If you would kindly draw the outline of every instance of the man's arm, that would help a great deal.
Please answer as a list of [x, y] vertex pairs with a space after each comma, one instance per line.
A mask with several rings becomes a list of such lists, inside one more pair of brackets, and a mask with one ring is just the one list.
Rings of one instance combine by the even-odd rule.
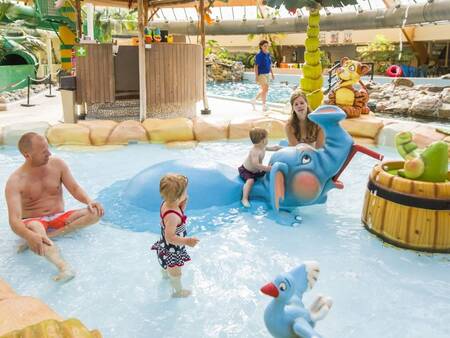
[[9, 221], [10, 226], [13, 231], [19, 236], [27, 241], [29, 247], [36, 253], [40, 255], [44, 255], [44, 244], [48, 245], [52, 245], [51, 241], [45, 236], [43, 236], [28, 229], [22, 220], [21, 199], [20, 191], [17, 186], [17, 182], [13, 179], [9, 179], [6, 185], [5, 192], [5, 196], [7, 204]]
[[99, 203], [92, 200], [88, 195], [76, 181], [67, 165], [64, 161], [58, 159], [58, 164], [61, 169], [61, 179], [63, 184], [72, 196], [80, 202], [86, 204], [91, 212], [95, 212], [95, 208], [99, 216], [103, 216], [104, 212], [102, 207]]
[[58, 159], [58, 165], [61, 169], [61, 176], [62, 182], [71, 195], [81, 203], [88, 204], [92, 201], [85, 191], [81, 187], [76, 181], [66, 163]]

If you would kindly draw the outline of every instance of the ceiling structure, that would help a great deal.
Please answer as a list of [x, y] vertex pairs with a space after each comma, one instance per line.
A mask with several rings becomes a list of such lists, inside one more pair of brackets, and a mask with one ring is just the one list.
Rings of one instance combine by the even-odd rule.
[[[230, 0], [226, 6], [219, 2], [215, 2], [210, 14], [212, 18], [219, 21], [230, 20], [239, 20], [246, 19], [250, 20], [260, 18], [256, 4], [261, 3], [257, 1], [243, 0]], [[153, 21], [188, 21], [192, 20], [197, 21], [197, 12], [192, 3], [187, 3], [185, 8], [174, 7], [168, 8], [161, 8], [155, 16]], [[332, 14], [345, 13], [359, 13], [367, 11], [387, 8], [382, 0], [358, 0], [358, 5], [352, 6], [348, 6], [337, 8], [329, 7], [320, 9], [323, 16]], [[263, 6], [267, 14], [276, 15], [277, 17], [284, 18], [293, 17], [286, 8], [282, 7], [278, 10]], [[428, 0], [400, 0], [396, 3], [405, 6], [417, 4], [426, 4]], [[298, 10], [297, 15], [307, 15], [307, 10]], [[247, 3], [254, 3], [250, 5]]]
[[[264, 9], [265, 14], [274, 15], [281, 18], [293, 17], [284, 6], [277, 10], [262, 5], [264, 0], [229, 0], [225, 2], [215, 0], [211, 9], [211, 17], [216, 20], [229, 20], [256, 19], [260, 18], [258, 6]], [[149, 7], [159, 8], [158, 13], [154, 16], [154, 21], [198, 21], [198, 14], [196, 8], [198, 5], [198, 1], [184, 0], [149, 0]], [[337, 8], [331, 7], [321, 8], [321, 15], [326, 15], [342, 13], [361, 13], [365, 11], [369, 11], [386, 8], [384, 0], [357, 0], [358, 5], [351, 5]], [[91, 3], [97, 6], [106, 7], [116, 7], [121, 8], [136, 7], [136, 0], [86, 0], [82, 3]], [[406, 6], [418, 4], [425, 4], [433, 2], [433, 0], [395, 0], [393, 5], [398, 5]], [[307, 15], [307, 10], [303, 9], [297, 11], [297, 15]], [[205, 0], [205, 6], [209, 2]]]

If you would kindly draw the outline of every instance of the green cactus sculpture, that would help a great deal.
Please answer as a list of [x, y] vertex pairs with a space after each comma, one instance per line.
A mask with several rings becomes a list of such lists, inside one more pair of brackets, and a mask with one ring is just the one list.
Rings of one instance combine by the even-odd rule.
[[357, 5], [357, 0], [268, 0], [267, 5], [274, 8], [279, 8], [282, 4], [287, 8], [289, 12], [294, 14], [297, 10], [305, 7], [309, 9], [310, 14], [308, 19], [307, 36], [305, 43], [305, 52], [304, 56], [305, 62], [303, 66], [303, 77], [300, 82], [300, 87], [307, 95], [307, 99], [311, 109], [315, 109], [322, 103], [323, 97], [323, 91], [322, 89], [323, 83], [321, 57], [320, 56], [320, 42], [319, 38], [320, 28], [320, 14], [319, 12], [321, 7], [343, 7], [347, 5]]
[[424, 149], [418, 149], [417, 144], [413, 142], [413, 136], [411, 132], [401, 132], [396, 135], [395, 140], [396, 147], [398, 152], [405, 160], [404, 168], [398, 171], [399, 176], [414, 180], [434, 182], [445, 182], [448, 178], [448, 146], [446, 142], [440, 141], [434, 142]]

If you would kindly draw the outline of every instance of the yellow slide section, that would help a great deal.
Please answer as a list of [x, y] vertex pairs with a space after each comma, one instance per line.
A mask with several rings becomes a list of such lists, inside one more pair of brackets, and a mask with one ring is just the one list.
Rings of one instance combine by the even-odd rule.
[[17, 331], [14, 331], [0, 337], [1, 338], [103, 338], [100, 332], [96, 330], [90, 331], [77, 319], [71, 319], [61, 322], [52, 319], [41, 322]]

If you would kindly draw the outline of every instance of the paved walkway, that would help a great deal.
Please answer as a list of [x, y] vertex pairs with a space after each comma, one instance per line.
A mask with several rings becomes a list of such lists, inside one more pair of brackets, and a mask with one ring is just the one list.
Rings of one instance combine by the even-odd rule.
[[[0, 111], [0, 127], [11, 124], [41, 121], [46, 121], [52, 125], [63, 121], [63, 113], [61, 97], [59, 92], [55, 91], [55, 97], [49, 98], [45, 96], [48, 92], [47, 90], [32, 97], [30, 102], [36, 106], [30, 107], [24, 107], [19, 104], [26, 103], [26, 99], [8, 105], [8, 111]], [[260, 117], [264, 115], [261, 110], [261, 105], [256, 106], [257, 110], [253, 111], [251, 104], [246, 102], [225, 100], [217, 98], [209, 98], [208, 101], [210, 109], [212, 113], [208, 117], [226, 120], [242, 117]], [[201, 101], [198, 104], [198, 115], [201, 116], [200, 110], [204, 107]], [[274, 116], [272, 111], [271, 116]]]
[[62, 104], [59, 91], [54, 93], [57, 96], [50, 98], [44, 95], [49, 93], [47, 90], [31, 97], [30, 103], [36, 105], [32, 107], [27, 107], [21, 106], [21, 103], [26, 103], [26, 99], [21, 100], [8, 105], [8, 110], [4, 111], [0, 111], [0, 127], [11, 124], [26, 122], [46, 121], [53, 125], [62, 121], [63, 117]]

